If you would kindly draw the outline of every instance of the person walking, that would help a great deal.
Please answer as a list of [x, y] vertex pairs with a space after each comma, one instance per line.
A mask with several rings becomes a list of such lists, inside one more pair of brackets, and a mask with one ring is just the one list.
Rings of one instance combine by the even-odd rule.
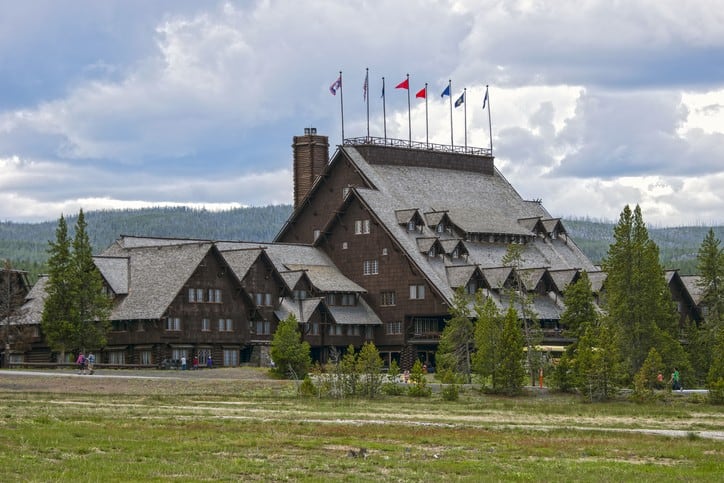
[[187, 366], [187, 362], [186, 357], [184, 354], [181, 358], [181, 370], [186, 370]]
[[89, 375], [90, 375], [94, 374], [94, 370], [95, 358], [94, 354], [92, 352], [88, 355], [87, 359], [87, 363], [88, 371]]
[[79, 370], [79, 374], [81, 375], [85, 374], [85, 365], [86, 361], [83, 352], [80, 352], [76, 361]]

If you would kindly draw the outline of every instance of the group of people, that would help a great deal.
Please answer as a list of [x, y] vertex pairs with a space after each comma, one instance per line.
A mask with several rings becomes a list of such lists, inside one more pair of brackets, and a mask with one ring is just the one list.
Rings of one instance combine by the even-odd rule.
[[[672, 389], [672, 390], [676, 390], [683, 391], [683, 387], [681, 383], [681, 378], [679, 370], [675, 367], [673, 372], [672, 372], [668, 383]], [[663, 376], [660, 371], [657, 376], [657, 386], [663, 389]]]
[[83, 375], [88, 374], [94, 374], [95, 355], [91, 352], [86, 357], [83, 352], [80, 352], [76, 361], [79, 370], [79, 374]]
[[[204, 363], [203, 357], [198, 354], [193, 357], [191, 369], [200, 369], [200, 364], [203, 365]], [[181, 357], [181, 370], [186, 370], [188, 369], [186, 356], [185, 355]], [[208, 354], [205, 362], [207, 368], [211, 369], [213, 364], [212, 359], [210, 354]]]

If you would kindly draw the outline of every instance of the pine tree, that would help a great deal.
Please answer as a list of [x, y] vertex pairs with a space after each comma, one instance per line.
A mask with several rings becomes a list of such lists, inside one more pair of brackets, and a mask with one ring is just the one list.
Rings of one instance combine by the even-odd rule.
[[503, 321], [503, 330], [501, 335], [499, 351], [500, 356], [499, 368], [493, 376], [493, 387], [499, 388], [498, 390], [508, 395], [515, 395], [521, 392], [522, 387], [525, 374], [525, 369], [523, 365], [525, 341], [518, 320], [518, 315], [514, 307], [509, 307]]
[[74, 302], [77, 296], [73, 272], [70, 244], [65, 218], [61, 214], [56, 231], [56, 238], [54, 242], [49, 242], [48, 279], [46, 285], [47, 294], [41, 319], [41, 326], [47, 342], [51, 349], [60, 353], [60, 361], [65, 360], [65, 351], [77, 349], [73, 344], [76, 330], [75, 323], [77, 315], [77, 309]]
[[579, 337], [581, 327], [586, 323], [595, 323], [598, 317], [598, 313], [596, 308], [593, 294], [591, 288], [591, 284], [587, 272], [583, 270], [579, 279], [565, 290], [565, 309], [560, 318], [560, 323], [565, 329], [566, 335], [575, 338]]
[[74, 346], [82, 350], [103, 347], [106, 343], [106, 334], [109, 328], [109, 318], [111, 307], [111, 299], [103, 293], [103, 282], [102, 277], [93, 260], [92, 249], [89, 239], [83, 210], [81, 208], [76, 224], [73, 245], [73, 270], [77, 296], [76, 303], [77, 309]]
[[383, 362], [375, 345], [371, 342], [365, 342], [360, 351], [357, 357], [357, 371], [360, 376], [360, 389], [363, 395], [369, 398], [374, 398], [378, 396], [382, 388], [383, 378], [381, 371]]
[[491, 297], [484, 299], [480, 290], [476, 295], [476, 301], [475, 305], [476, 317], [474, 333], [475, 351], [473, 358], [473, 366], [475, 373], [491, 381], [493, 392], [498, 389], [495, 384], [500, 381], [497, 375], [500, 364], [500, 349], [503, 327], [503, 318]]
[[615, 395], [625, 375], [622, 363], [623, 358], [619, 350], [620, 345], [617, 339], [618, 329], [610, 324], [607, 319], [598, 324], [584, 324], [572, 362], [576, 386], [580, 392], [592, 401], [609, 399]]
[[449, 312], [452, 317], [447, 323], [441, 336], [436, 357], [438, 374], [449, 374], [453, 375], [452, 379], [458, 379], [462, 376], [469, 384], [471, 369], [471, 353], [470, 348], [473, 342], [473, 325], [468, 315], [468, 299], [461, 287], [455, 293]]
[[295, 316], [292, 314], [280, 322], [272, 339], [270, 353], [275, 365], [273, 371], [282, 376], [288, 376], [291, 371], [299, 378], [303, 378], [308, 372], [311, 365], [310, 345], [307, 341], [302, 342], [298, 327], [298, 322]]
[[611, 322], [620, 336], [620, 352], [626, 355], [627, 372], [630, 378], [639, 370], [651, 348], [656, 347], [666, 363], [671, 365], [688, 366], [687, 359], [681, 360], [682, 351], [676, 349], [678, 333], [678, 317], [663, 275], [664, 271], [660, 264], [658, 246], [650, 239], [639, 206], [632, 212], [627, 204], [622, 213], [618, 223], [614, 229], [614, 243], [610, 245], [607, 256], [603, 262], [603, 267], [607, 274], [606, 286], [607, 302], [606, 306]]

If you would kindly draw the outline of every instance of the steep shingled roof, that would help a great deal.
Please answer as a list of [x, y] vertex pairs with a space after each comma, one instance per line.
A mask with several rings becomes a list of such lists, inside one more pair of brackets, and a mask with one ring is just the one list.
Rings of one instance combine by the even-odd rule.
[[112, 290], [117, 295], [123, 295], [128, 294], [129, 286], [129, 270], [130, 262], [129, 257], [119, 257], [95, 256], [93, 258], [94, 262], [101, 274]]

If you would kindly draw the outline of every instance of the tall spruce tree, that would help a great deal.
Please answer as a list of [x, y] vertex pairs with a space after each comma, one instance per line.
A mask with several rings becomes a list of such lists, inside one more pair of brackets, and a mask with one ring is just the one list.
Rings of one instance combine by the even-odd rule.
[[494, 375], [494, 387], [500, 388], [498, 390], [508, 395], [515, 395], [520, 393], [522, 388], [525, 375], [525, 369], [523, 364], [524, 358], [524, 350], [525, 342], [518, 319], [518, 315], [514, 307], [510, 306], [508, 309], [503, 320], [503, 329], [500, 341], [500, 351], [499, 368]]
[[76, 332], [75, 323], [77, 315], [77, 308], [75, 304], [77, 286], [74, 281], [73, 266], [70, 241], [65, 219], [61, 214], [56, 231], [56, 238], [54, 242], [49, 242], [48, 279], [45, 287], [47, 294], [41, 319], [41, 326], [47, 342], [51, 349], [60, 353], [60, 360], [64, 361], [66, 351], [77, 349], [73, 344], [73, 337]]
[[474, 332], [473, 325], [468, 314], [468, 298], [461, 287], [456, 290], [449, 312], [451, 316], [446, 325], [441, 336], [436, 357], [438, 373], [444, 375], [448, 373], [454, 375], [456, 379], [462, 377], [468, 383], [470, 382], [471, 366], [471, 347], [473, 343], [473, 336]]
[[500, 369], [501, 352], [501, 342], [503, 327], [503, 317], [491, 297], [483, 297], [482, 291], [478, 291], [476, 295], [475, 311], [476, 315], [474, 334], [475, 350], [472, 360], [474, 372], [479, 375], [485, 380], [490, 380], [493, 392], [499, 389], [496, 385], [501, 380], [497, 375]]
[[627, 371], [630, 378], [639, 370], [651, 348], [655, 346], [667, 366], [687, 367], [688, 361], [678, 340], [678, 317], [664, 277], [664, 271], [659, 261], [658, 247], [649, 237], [639, 205], [632, 212], [628, 204], [622, 212], [618, 223], [614, 229], [614, 242], [610, 246], [602, 267], [607, 272], [606, 289], [606, 306], [611, 322], [619, 336], [621, 353], [625, 354]]
[[700, 276], [698, 284], [703, 294], [701, 303], [706, 309], [706, 314], [702, 323], [698, 325], [690, 321], [687, 333], [688, 344], [687, 348], [697, 382], [703, 382], [707, 381], [710, 368], [715, 362], [715, 357], [723, 357], [720, 352], [716, 350], [717, 339], [720, 331], [724, 328], [724, 250], [720, 247], [721, 241], [715, 237], [714, 230], [710, 229], [702, 242], [697, 255], [697, 266]]
[[302, 379], [308, 372], [311, 365], [311, 350], [308, 341], [302, 341], [298, 326], [299, 324], [295, 316], [292, 314], [285, 319], [279, 322], [277, 329], [274, 334], [271, 344], [270, 354], [275, 366], [273, 370], [280, 376], [290, 376]]
[[595, 323], [598, 318], [598, 313], [591, 288], [590, 280], [586, 271], [582, 271], [581, 275], [577, 281], [566, 288], [565, 293], [565, 309], [561, 315], [560, 322], [564, 328], [566, 335], [577, 339], [581, 334], [581, 327], [586, 323]]
[[102, 277], [93, 260], [92, 253], [92, 247], [90, 243], [83, 211], [81, 208], [78, 216], [75, 228], [75, 236], [73, 242], [73, 262], [74, 282], [76, 286], [76, 304], [77, 310], [75, 328], [74, 346], [82, 350], [103, 347], [106, 343], [106, 334], [109, 328], [109, 318], [111, 307], [111, 300], [103, 291], [103, 282]]

